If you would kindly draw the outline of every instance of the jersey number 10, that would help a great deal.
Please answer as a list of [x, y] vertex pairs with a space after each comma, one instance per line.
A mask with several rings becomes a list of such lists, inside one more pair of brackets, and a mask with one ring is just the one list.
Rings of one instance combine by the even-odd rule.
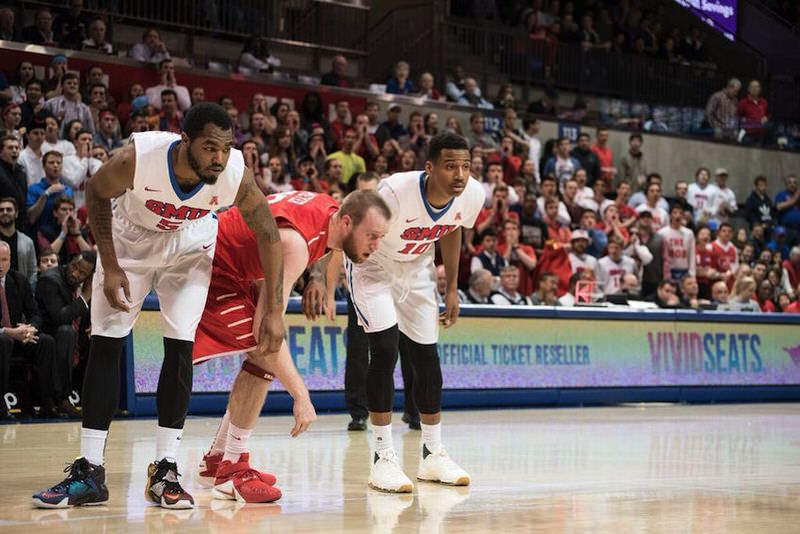
[[403, 249], [398, 252], [401, 254], [415, 254], [417, 255], [425, 253], [431, 246], [434, 242], [415, 243], [407, 243]]

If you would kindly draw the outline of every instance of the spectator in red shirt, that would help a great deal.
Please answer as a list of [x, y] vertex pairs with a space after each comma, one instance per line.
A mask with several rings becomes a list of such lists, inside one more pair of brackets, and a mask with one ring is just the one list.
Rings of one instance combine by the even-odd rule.
[[[513, 219], [518, 221], [519, 217], [517, 213], [509, 211], [508, 192], [508, 187], [502, 183], [496, 185], [493, 192], [491, 202], [489, 208], [483, 208], [476, 219], [475, 230], [478, 235], [482, 235], [489, 227], [502, 228], [503, 224], [506, 219]], [[505, 243], [505, 235], [501, 233], [498, 237], [500, 245]]]
[[763, 141], [766, 135], [766, 125], [768, 121], [767, 107], [767, 103], [766, 99], [760, 96], [761, 89], [760, 82], [756, 80], [751, 80], [748, 86], [748, 94], [740, 100], [737, 109], [737, 114], [740, 119], [740, 125], [744, 130], [746, 135], [756, 141]]
[[596, 142], [592, 145], [591, 149], [597, 156], [600, 169], [600, 176], [606, 185], [606, 192], [610, 192], [613, 181], [617, 173], [614, 163], [614, 157], [613, 152], [609, 146], [608, 148], [609, 130], [602, 127], [597, 129], [596, 136]]
[[507, 185], [511, 185], [513, 181], [519, 174], [522, 163], [522, 159], [514, 154], [514, 139], [507, 135], [502, 138], [501, 148], [503, 171], [503, 179]]
[[783, 292], [778, 296], [778, 308], [780, 312], [785, 313], [800, 313], [800, 304], [796, 301], [791, 298], [787, 293]]
[[497, 250], [499, 254], [503, 257], [507, 264], [518, 267], [519, 271], [519, 286], [518, 290], [522, 295], [527, 296], [533, 292], [534, 286], [533, 274], [537, 264], [537, 259], [536, 254], [532, 246], [519, 242], [520, 234], [519, 222], [514, 219], [506, 219], [504, 222], [504, 229], [505, 243], [498, 245]]
[[759, 305], [762, 312], [772, 313], [776, 312], [776, 308], [772, 299], [774, 294], [774, 289], [771, 282], [765, 278], [758, 285], [757, 294], [756, 294]]
[[545, 215], [543, 219], [548, 228], [548, 236], [550, 240], [556, 241], [562, 245], [569, 246], [571, 239], [571, 233], [568, 226], [559, 222], [558, 215], [559, 201], [557, 197], [550, 197], [545, 200]]
[[350, 126], [350, 116], [349, 103], [346, 99], [341, 99], [336, 102], [335, 109], [336, 117], [330, 124], [332, 133], [334, 138], [334, 143], [337, 150], [341, 149], [345, 130]]

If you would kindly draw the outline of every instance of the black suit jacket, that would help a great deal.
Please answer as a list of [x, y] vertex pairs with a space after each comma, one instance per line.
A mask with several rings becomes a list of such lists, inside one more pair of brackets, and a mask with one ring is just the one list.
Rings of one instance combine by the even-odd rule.
[[89, 312], [88, 305], [79, 297], [74, 297], [74, 290], [67, 284], [66, 275], [66, 266], [50, 269], [39, 275], [36, 290], [36, 299], [42, 315], [42, 331], [52, 335], [59, 326], [72, 324], [75, 319], [83, 320], [88, 318]]
[[31, 324], [40, 330], [42, 324], [40, 313], [33, 296], [32, 290], [29, 281], [18, 271], [10, 270], [6, 275], [5, 286], [6, 298], [8, 303], [11, 326], [15, 326], [19, 323]]
[[27, 176], [24, 168], [18, 164], [11, 166], [7, 162], [0, 160], [0, 197], [11, 197], [15, 198], [18, 208], [17, 229], [24, 231], [27, 227], [27, 217], [24, 216], [26, 211], [28, 183], [27, 182]]

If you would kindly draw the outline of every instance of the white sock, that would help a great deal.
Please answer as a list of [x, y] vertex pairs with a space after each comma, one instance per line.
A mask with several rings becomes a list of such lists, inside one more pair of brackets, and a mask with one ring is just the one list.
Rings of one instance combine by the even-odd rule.
[[218, 428], [213, 442], [210, 451], [211, 454], [215, 454], [224, 453], [227, 439], [228, 430], [230, 423], [230, 412], [226, 411], [224, 416]]
[[373, 425], [372, 427], [374, 438], [376, 452], [379, 452], [393, 449], [392, 434], [392, 425], [390, 422], [388, 425], [380, 426]]
[[101, 430], [86, 428], [81, 428], [81, 455], [88, 460], [92, 465], [104, 465], [104, 456], [105, 446], [108, 434], [108, 430]]
[[422, 442], [429, 452], [433, 454], [438, 453], [441, 447], [441, 422], [433, 425], [421, 424]]
[[183, 429], [176, 429], [158, 426], [156, 437], [156, 462], [166, 458], [176, 461], [177, 451], [182, 435]]
[[254, 429], [242, 429], [230, 423], [229, 425], [226, 443], [223, 457], [223, 461], [228, 461], [235, 463], [239, 461], [240, 455], [248, 451], [248, 440]]

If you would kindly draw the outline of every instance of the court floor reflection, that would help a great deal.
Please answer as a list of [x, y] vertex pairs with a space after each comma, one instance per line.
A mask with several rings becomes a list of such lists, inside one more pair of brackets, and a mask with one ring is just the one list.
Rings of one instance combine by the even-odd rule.
[[[189, 418], [179, 457], [183, 483], [194, 494], [199, 506], [193, 511], [172, 511], [150, 506], [144, 500], [145, 469], [154, 452], [154, 420], [115, 421], [106, 453], [111, 500], [107, 506], [66, 510], [37, 510], [30, 508], [30, 494], [59, 478], [64, 463], [78, 453], [79, 423], [0, 426], [0, 474], [0, 531], [31, 532], [46, 528], [64, 532], [108, 531], [193, 532], [363, 531], [368, 532], [515, 532], [519, 531], [668, 532], [787, 532], [800, 530], [800, 406], [796, 404], [765, 405], [663, 406], [451, 412], [445, 415], [444, 440], [452, 456], [471, 473], [473, 485], [463, 489], [418, 482], [412, 495], [400, 496], [377, 493], [366, 487], [370, 456], [367, 433], [345, 432], [347, 415], [324, 415], [303, 437], [289, 438], [290, 417], [262, 417], [252, 439], [252, 465], [274, 471], [285, 497], [272, 505], [244, 505], [231, 501], [216, 501], [196, 483], [197, 466], [218, 422], [213, 418]], [[396, 416], [395, 446], [404, 468], [414, 478], [421, 435], [402, 426]]]

